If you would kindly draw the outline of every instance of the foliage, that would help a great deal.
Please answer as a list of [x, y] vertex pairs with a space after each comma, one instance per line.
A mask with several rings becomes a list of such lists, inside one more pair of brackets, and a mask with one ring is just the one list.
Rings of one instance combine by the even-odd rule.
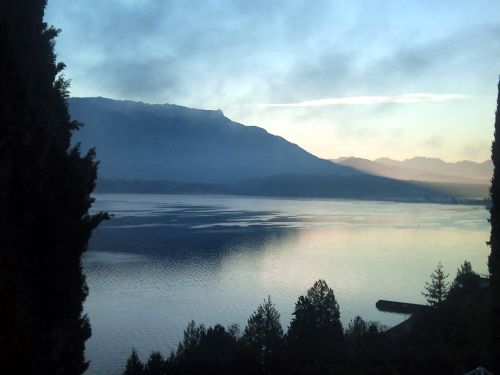
[[432, 306], [436, 306], [442, 303], [447, 296], [449, 289], [449, 284], [446, 280], [449, 275], [444, 273], [442, 264], [439, 262], [435, 270], [430, 276], [431, 279], [430, 282], [426, 282], [425, 291], [421, 294], [426, 297], [428, 304]]
[[257, 371], [260, 373], [267, 373], [277, 368], [283, 348], [283, 330], [280, 321], [280, 315], [271, 301], [270, 295], [267, 299], [259, 306], [249, 319], [243, 335], [242, 340], [245, 349], [251, 356], [253, 361], [259, 365]]
[[456, 276], [450, 288], [449, 292], [449, 296], [453, 298], [458, 298], [462, 294], [467, 291], [471, 291], [479, 287], [481, 280], [480, 275], [473, 271], [471, 263], [465, 260], [464, 262], [457, 271]]
[[184, 338], [178, 349], [166, 362], [166, 368], [168, 373], [177, 374], [197, 374], [202, 372], [206, 374], [221, 374], [230, 373], [237, 358], [239, 358], [239, 347], [238, 339], [236, 335], [237, 331], [233, 325], [227, 329], [219, 324], [212, 327], [206, 328], [202, 325], [197, 326], [193, 320], [188, 326], [184, 333]]
[[438, 308], [431, 308], [424, 312], [414, 315], [407, 326], [408, 330], [397, 337], [395, 348], [396, 358], [400, 363], [400, 367], [404, 369], [404, 373], [440, 373], [463, 374], [480, 365], [492, 369], [486, 355], [489, 330], [487, 316], [488, 306], [484, 303], [487, 299], [488, 291], [478, 285], [475, 289], [460, 289], [457, 294], [451, 295], [440, 304]]
[[372, 366], [375, 364], [381, 363], [387, 360], [388, 341], [384, 334], [386, 329], [377, 322], [365, 322], [360, 316], [356, 316], [349, 324], [345, 331], [345, 336], [350, 363], [355, 366]]
[[340, 320], [340, 311], [332, 289], [328, 287], [327, 283], [323, 280], [318, 280], [308, 291], [306, 295], [299, 298], [295, 306], [294, 315], [289, 328], [287, 336], [289, 354], [292, 358], [300, 366], [315, 364], [322, 362], [335, 362], [343, 358], [344, 352], [344, 344], [343, 329]]
[[145, 364], [143, 374], [146, 375], [162, 375], [166, 373], [166, 363], [161, 354], [162, 353], [156, 352], [152, 352], [149, 357], [147, 363]]
[[183, 341], [179, 345], [177, 351], [178, 355], [188, 355], [194, 351], [200, 344], [202, 338], [206, 333], [206, 328], [202, 325], [197, 326], [195, 322], [191, 321], [188, 325], [185, 331], [184, 330]]
[[490, 276], [491, 293], [490, 298], [490, 320], [492, 325], [491, 330], [491, 358], [494, 358], [495, 366], [494, 371], [500, 371], [500, 174], [500, 98], [500, 80], [498, 86], [497, 108], [495, 117], [494, 132], [494, 138], [491, 150], [491, 157], [494, 168], [490, 193], [491, 200], [490, 213], [491, 230], [489, 243], [491, 250], [488, 261]]
[[100, 214], [93, 216], [88, 213], [92, 200], [90, 196], [96, 180], [96, 166], [94, 150], [82, 156], [78, 146], [70, 147], [71, 134], [80, 124], [70, 120], [66, 102], [69, 84], [60, 74], [65, 64], [57, 63], [53, 45], [59, 31], [43, 22], [46, 0], [21, 1], [15, 0], [2, 0], [0, 4], [0, 70], [2, 77], [0, 88], [0, 239], [0, 318], [1, 374], [82, 374], [88, 366], [84, 358], [84, 346], [91, 333], [88, 320], [82, 313], [82, 304], [87, 295], [87, 288], [82, 270], [80, 257], [85, 250], [91, 232], [106, 215]]
[[135, 349], [133, 349], [131, 354], [127, 361], [126, 365], [125, 370], [122, 375], [143, 375], [144, 373], [144, 366], [139, 357]]
[[423, 309], [401, 324], [388, 330], [376, 322], [367, 322], [358, 316], [352, 319], [343, 333], [340, 321], [339, 309], [332, 291], [324, 281], [320, 280], [303, 296], [298, 299], [293, 318], [287, 333], [283, 335], [277, 312], [269, 297], [253, 312], [241, 337], [234, 325], [228, 328], [217, 325], [209, 328], [190, 322], [184, 333], [184, 337], [177, 350], [167, 360], [157, 360], [162, 375], [193, 374], [335, 374], [351, 375], [447, 373], [452, 374], [463, 374], [480, 365], [490, 366], [486, 356], [487, 350], [488, 322], [486, 318], [489, 307], [483, 303], [488, 292], [481, 283], [468, 283], [478, 276], [472, 269], [468, 261], [459, 268], [454, 284], [455, 292], [441, 301], [438, 308]]

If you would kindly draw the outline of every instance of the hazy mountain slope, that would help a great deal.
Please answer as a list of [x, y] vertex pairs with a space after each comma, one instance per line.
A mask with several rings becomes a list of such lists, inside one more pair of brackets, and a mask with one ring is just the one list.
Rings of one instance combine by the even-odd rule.
[[415, 158], [398, 161], [387, 158], [382, 158], [372, 161], [366, 159], [351, 157], [331, 160], [339, 165], [349, 166], [364, 172], [376, 175], [403, 180], [409, 180], [452, 183], [489, 184], [492, 174], [493, 167], [491, 161], [486, 161], [482, 163], [477, 163], [469, 161], [463, 161], [455, 163], [449, 163], [436, 158], [415, 157]]
[[82, 143], [83, 150], [95, 146], [100, 161], [97, 191], [105, 192], [152, 193], [224, 194], [299, 197], [352, 198], [448, 202], [461, 195], [450, 194], [439, 186], [428, 186], [376, 176], [318, 158], [280, 137], [272, 135], [258, 127], [241, 125], [226, 118], [221, 111], [200, 110], [172, 105], [153, 105], [129, 101], [119, 101], [101, 98], [71, 98], [68, 104], [73, 118], [86, 124], [75, 135], [73, 141]]
[[113, 100], [102, 98], [71, 98], [69, 102], [70, 112], [73, 118], [84, 123], [84, 127], [75, 134], [74, 141], [81, 142], [83, 148], [95, 147], [100, 161], [99, 177], [106, 179], [164, 180], [203, 183], [228, 183], [280, 174], [348, 175], [360, 173], [348, 167], [337, 166], [329, 161], [318, 158], [280, 137], [272, 135], [258, 127], [241, 125], [226, 118], [221, 111], [200, 110], [172, 105], [152, 105], [139, 102]]
[[155, 194], [159, 193], [178, 194], [213, 194], [263, 196], [291, 197], [326, 198], [366, 199], [397, 201], [454, 203], [469, 199], [481, 199], [485, 196], [481, 194], [470, 194], [470, 190], [453, 190], [448, 187], [438, 183], [431, 184], [397, 180], [365, 174], [364, 175], [277, 175], [227, 184], [190, 183], [181, 183], [172, 181], [118, 180], [112, 180], [102, 179], [98, 181], [96, 192], [107, 193], [136, 193]]
[[272, 176], [243, 182], [236, 186], [239, 194], [296, 197], [344, 198], [355, 199], [366, 199], [399, 200], [416, 202], [423, 201], [445, 202], [456, 196], [450, 194], [444, 189], [436, 189], [430, 186], [372, 175], [331, 176], [309, 176], [287, 175], [285, 176]]

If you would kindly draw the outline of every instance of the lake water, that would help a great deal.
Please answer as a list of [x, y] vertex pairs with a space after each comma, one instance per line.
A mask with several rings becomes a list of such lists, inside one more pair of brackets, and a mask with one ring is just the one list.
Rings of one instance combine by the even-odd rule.
[[424, 303], [420, 292], [439, 260], [452, 279], [463, 260], [469, 260], [477, 272], [486, 273], [489, 249], [485, 244], [489, 236], [488, 212], [484, 207], [359, 201], [279, 199], [212, 196], [98, 194], [93, 210], [106, 210], [115, 216], [96, 230], [83, 261], [90, 293], [84, 308], [91, 321], [93, 334], [87, 345], [86, 356], [92, 362], [88, 374], [120, 374], [133, 346], [145, 360], [150, 351], [158, 350], [166, 354], [176, 347], [189, 320], [208, 325], [238, 323], [242, 329], [254, 309], [269, 295], [280, 310], [283, 327], [287, 329], [295, 302], [319, 278], [325, 279], [336, 295], [344, 325], [357, 315], [369, 320], [376, 320], [390, 327], [404, 320], [405, 316], [378, 312], [374, 303], [380, 299]]

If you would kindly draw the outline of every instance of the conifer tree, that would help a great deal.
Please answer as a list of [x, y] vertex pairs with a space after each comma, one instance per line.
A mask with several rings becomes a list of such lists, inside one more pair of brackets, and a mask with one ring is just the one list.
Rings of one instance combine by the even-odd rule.
[[81, 265], [81, 255], [85, 250], [91, 232], [106, 215], [100, 214], [93, 216], [88, 214], [96, 176], [96, 167], [94, 150], [82, 156], [78, 147], [70, 147], [70, 136], [80, 124], [70, 120], [67, 107], [69, 84], [61, 74], [65, 64], [55, 62], [54, 41], [59, 31], [43, 22], [46, 0], [1, 0], [0, 5], [0, 71], [2, 75], [0, 87], [0, 333], [0, 371], [1, 375], [20, 374], [82, 374], [88, 366], [84, 358], [84, 345], [91, 333], [88, 320], [82, 313], [82, 304], [88, 294]]
[[149, 357], [147, 362], [144, 367], [144, 371], [143, 374], [146, 375], [165, 375], [166, 373], [166, 363], [161, 354], [162, 353], [156, 352], [152, 352]]
[[337, 302], [333, 291], [324, 280], [318, 280], [308, 291], [306, 295], [299, 297], [293, 313], [294, 317], [291, 322], [287, 335], [289, 346], [290, 355], [295, 356], [298, 360], [307, 362], [316, 361], [325, 362], [323, 361], [337, 360], [343, 357], [344, 351], [344, 340], [342, 324], [341, 325], [339, 306]]
[[490, 211], [490, 216], [491, 230], [489, 243], [491, 250], [488, 261], [490, 277], [490, 296], [491, 328], [492, 338], [491, 342], [492, 352], [492, 358], [496, 358], [496, 362], [494, 370], [500, 371], [500, 278], [500, 80], [498, 86], [497, 108], [495, 116], [494, 133], [494, 139], [492, 145], [492, 152], [491, 157], [494, 168], [492, 182], [490, 189], [491, 204]]
[[444, 273], [442, 264], [439, 262], [435, 270], [430, 276], [431, 279], [430, 282], [426, 282], [425, 291], [421, 294], [426, 297], [428, 304], [432, 306], [436, 306], [446, 299], [449, 289], [449, 284], [446, 280], [449, 275]]
[[144, 365], [141, 361], [135, 349], [133, 349], [131, 354], [127, 361], [126, 365], [125, 370], [122, 375], [143, 375], [144, 373]]
[[449, 293], [450, 296], [458, 296], [466, 292], [471, 292], [479, 286], [480, 282], [480, 275], [473, 271], [471, 263], [467, 261], [463, 261], [465, 262], [458, 268], [456, 276], [450, 288]]
[[282, 347], [283, 337], [283, 332], [280, 320], [280, 315], [276, 308], [272, 302], [270, 296], [262, 303], [249, 319], [242, 338], [245, 348], [255, 356], [260, 368], [260, 373], [269, 373], [277, 364]]

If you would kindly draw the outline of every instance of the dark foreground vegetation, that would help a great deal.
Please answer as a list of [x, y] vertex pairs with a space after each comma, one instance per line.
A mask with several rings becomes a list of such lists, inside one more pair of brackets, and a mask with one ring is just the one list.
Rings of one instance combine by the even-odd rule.
[[92, 202], [90, 195], [96, 180], [96, 164], [93, 150], [82, 155], [78, 146], [70, 147], [70, 136], [80, 125], [69, 118], [67, 106], [69, 84], [61, 74], [65, 64], [57, 63], [53, 48], [58, 31], [42, 22], [46, 0], [1, 0], [0, 5], [0, 71], [2, 76], [0, 86], [0, 345], [0, 375], [59, 374], [82, 374], [89, 365], [84, 357], [85, 342], [91, 335], [89, 321], [82, 313], [87, 290], [80, 259], [92, 231], [106, 215], [100, 214], [94, 216], [87, 214]]
[[[82, 313], [87, 291], [80, 259], [92, 230], [106, 215], [90, 216], [88, 211], [96, 177], [96, 165], [93, 151], [81, 154], [78, 146], [70, 147], [71, 135], [80, 125], [69, 118], [67, 106], [69, 84], [61, 75], [65, 64], [57, 63], [53, 48], [58, 31], [42, 22], [46, 0], [1, 0], [0, 8], [0, 154], [0, 327], [0, 375], [30, 375], [82, 374], [88, 366], [84, 356], [85, 342], [91, 335], [89, 322]], [[134, 353], [126, 366], [125, 374], [332, 374], [424, 374], [428, 373], [461, 374], [481, 364], [496, 373], [500, 371], [500, 177], [500, 115], [497, 110], [492, 156], [495, 168], [491, 191], [491, 254], [489, 258], [489, 287], [484, 287], [466, 264], [449, 292], [442, 274], [436, 271], [425, 293], [433, 308], [412, 317], [406, 324], [386, 331], [377, 324], [355, 318], [345, 330], [340, 323], [339, 310], [333, 292], [324, 281], [319, 281], [297, 301], [293, 319], [286, 333], [281, 329], [278, 313], [269, 299], [255, 311], [242, 333], [233, 327], [189, 325], [179, 349], [166, 358], [154, 352], [143, 365]]]
[[280, 322], [280, 315], [269, 297], [254, 311], [242, 333], [237, 326], [224, 327], [220, 325], [206, 327], [191, 322], [184, 332], [184, 337], [177, 350], [165, 356], [158, 352], [153, 352], [144, 364], [134, 350], [126, 364], [125, 375], [215, 374], [421, 374], [428, 373], [463, 374], [479, 366], [488, 364], [488, 325], [484, 318], [487, 314], [488, 284], [465, 262], [459, 269], [455, 279], [449, 288], [440, 264], [431, 277], [424, 291], [430, 308], [421, 310], [403, 323], [389, 330], [375, 322], [366, 322], [359, 316], [355, 318], [345, 328], [341, 325], [339, 308], [332, 289], [322, 280], [317, 281], [304, 295], [298, 298], [288, 331], [284, 332]]

